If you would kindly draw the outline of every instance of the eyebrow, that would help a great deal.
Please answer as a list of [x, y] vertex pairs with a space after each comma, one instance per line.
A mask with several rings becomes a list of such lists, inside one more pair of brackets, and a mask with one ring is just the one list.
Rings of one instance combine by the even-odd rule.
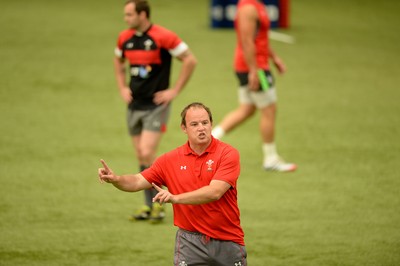
[[207, 123], [211, 121], [207, 119], [206, 120], [196, 121], [190, 121], [189, 124], [198, 123], [203, 123], [207, 122]]

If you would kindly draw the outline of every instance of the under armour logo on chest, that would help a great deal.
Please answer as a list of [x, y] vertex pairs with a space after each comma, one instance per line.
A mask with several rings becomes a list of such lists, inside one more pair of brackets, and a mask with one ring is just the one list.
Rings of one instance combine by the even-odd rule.
[[186, 168], [186, 164], [185, 166], [180, 166], [181, 171], [182, 170], [186, 170], [187, 166]]

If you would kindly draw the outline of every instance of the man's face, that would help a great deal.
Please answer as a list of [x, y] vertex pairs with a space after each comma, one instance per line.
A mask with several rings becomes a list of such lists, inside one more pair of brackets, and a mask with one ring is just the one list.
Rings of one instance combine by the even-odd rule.
[[140, 25], [141, 21], [139, 14], [135, 11], [135, 4], [133, 3], [128, 3], [124, 8], [124, 19], [127, 24], [129, 28], [136, 29], [138, 29]]
[[196, 145], [209, 144], [211, 140], [211, 136], [212, 124], [209, 117], [207, 111], [202, 108], [191, 107], [186, 114], [186, 126], [184, 125], [181, 126], [183, 131], [188, 135], [188, 139], [190, 144]]

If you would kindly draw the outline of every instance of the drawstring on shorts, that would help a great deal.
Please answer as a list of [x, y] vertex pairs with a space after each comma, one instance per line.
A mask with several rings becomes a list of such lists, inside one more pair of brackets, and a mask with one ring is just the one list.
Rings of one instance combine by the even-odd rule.
[[205, 245], [209, 243], [211, 239], [212, 238], [206, 235], [202, 235], [202, 241], [204, 245], [205, 243]]

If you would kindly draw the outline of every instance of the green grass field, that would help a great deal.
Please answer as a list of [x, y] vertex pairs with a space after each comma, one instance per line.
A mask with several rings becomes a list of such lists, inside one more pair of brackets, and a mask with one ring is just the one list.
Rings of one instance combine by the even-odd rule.
[[[400, 103], [400, 48], [399, 21], [400, 1], [391, 0], [378, 2], [370, 0], [328, 1], [302, 0], [291, 2], [291, 28], [281, 31], [295, 37], [297, 42], [293, 45], [272, 41], [272, 45], [286, 62], [288, 69], [287, 75], [277, 77], [279, 104], [277, 137], [278, 149], [285, 159], [298, 163], [299, 171], [289, 174], [263, 172], [261, 168], [261, 151], [257, 115], [224, 139], [241, 152], [242, 173], [239, 179], [239, 201], [248, 254], [248, 263], [253, 266], [392, 265], [400, 265]], [[163, 224], [157, 225], [128, 221], [129, 214], [143, 201], [143, 193], [123, 193], [108, 185], [101, 185], [96, 178], [100, 158], [104, 158], [117, 173], [137, 172], [138, 166], [125, 127], [125, 107], [117, 91], [112, 65], [113, 51], [118, 33], [126, 27], [122, 19], [122, 1], [8, 1], [0, 0], [0, 129], [0, 265], [172, 265], [175, 230], [172, 219], [171, 206], [167, 206], [168, 216]], [[236, 106], [236, 81], [232, 69], [232, 56], [235, 36], [233, 30], [214, 30], [209, 27], [208, 0], [184, 1], [153, 0], [152, 20], [176, 31], [190, 46], [200, 63], [188, 87], [174, 102], [169, 127], [160, 148], [160, 154], [182, 144], [186, 138], [179, 128], [179, 113], [184, 106], [193, 101], [202, 101], [211, 108], [216, 122]], [[172, 77], [176, 77], [179, 64], [176, 60]]]

